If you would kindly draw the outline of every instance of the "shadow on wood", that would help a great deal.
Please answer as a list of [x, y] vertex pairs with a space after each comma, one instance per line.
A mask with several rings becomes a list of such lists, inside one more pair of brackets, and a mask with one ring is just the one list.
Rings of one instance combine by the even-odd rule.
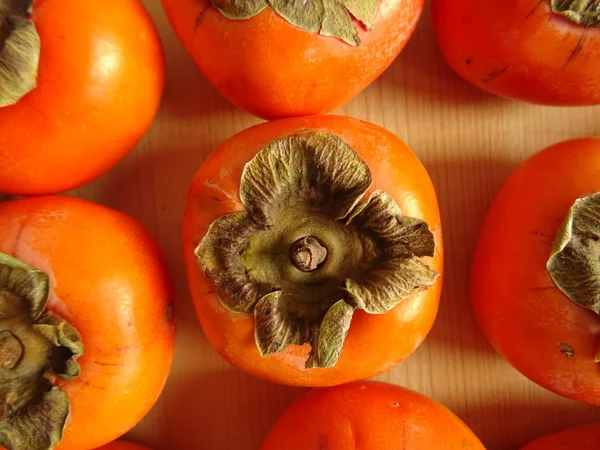
[[473, 430], [480, 438], [488, 450], [515, 450], [538, 438], [550, 433], [574, 426], [600, 421], [600, 409], [594, 406], [561, 398], [539, 387], [534, 388], [540, 391], [531, 396], [527, 394], [532, 391], [531, 386], [524, 386], [520, 396], [509, 390], [495, 393], [495, 400], [473, 406], [467, 410], [461, 409], [453, 409]]
[[[168, 415], [168, 448], [175, 448], [181, 450], [193, 450], [197, 449], [224, 450], [234, 448], [241, 450], [253, 450], [258, 449], [262, 441], [279, 416], [303, 390], [276, 385], [257, 379], [229, 366], [225, 363], [215, 365], [213, 372], [188, 370], [184, 373], [176, 376], [173, 381], [174, 388], [165, 404]], [[262, 425], [249, 427], [250, 423]], [[239, 447], [239, 442], [244, 442], [244, 447]]]

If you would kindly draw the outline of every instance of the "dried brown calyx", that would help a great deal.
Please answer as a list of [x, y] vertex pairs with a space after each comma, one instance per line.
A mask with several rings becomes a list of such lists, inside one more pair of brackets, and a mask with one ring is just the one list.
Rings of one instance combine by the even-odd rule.
[[243, 20], [251, 18], [269, 7], [291, 24], [306, 31], [340, 39], [353, 46], [358, 46], [360, 42], [357, 26], [353, 21], [353, 17], [369, 30], [372, 28], [379, 0], [237, 0], [212, 0], [212, 4], [221, 11], [224, 16], [236, 20]]
[[49, 292], [49, 280], [47, 275], [6, 254], [0, 253], [0, 426], [0, 445], [10, 450], [50, 450], [60, 442], [69, 412], [69, 402], [66, 395], [55, 387], [56, 378], [67, 381], [79, 376], [80, 368], [77, 358], [84, 352], [80, 334], [63, 319], [54, 313], [45, 310]]
[[[589, 196], [577, 199], [571, 208], [556, 235], [550, 257], [547, 263], [547, 269], [556, 285], [571, 301], [600, 315], [600, 193], [596, 193]], [[600, 349], [595, 361], [600, 363]]]
[[15, 104], [23, 97], [36, 88], [40, 53], [40, 39], [33, 22], [29, 17], [34, 0], [0, 0], [0, 108]]
[[246, 165], [241, 180], [240, 197], [247, 211], [221, 217], [212, 224], [196, 250], [198, 263], [218, 289], [222, 303], [233, 312], [255, 315], [255, 342], [262, 356], [284, 351], [289, 345], [310, 344], [312, 349], [306, 367], [333, 367], [338, 360], [355, 310], [363, 310], [374, 315], [388, 312], [407, 297], [432, 285], [438, 274], [421, 259], [435, 255], [435, 240], [426, 222], [404, 216], [390, 195], [377, 191], [360, 203], [372, 182], [369, 168], [353, 149], [338, 136], [322, 131], [304, 130], [271, 142]]
[[579, 25], [587, 27], [600, 27], [600, 0], [551, 0], [552, 11], [563, 16]]

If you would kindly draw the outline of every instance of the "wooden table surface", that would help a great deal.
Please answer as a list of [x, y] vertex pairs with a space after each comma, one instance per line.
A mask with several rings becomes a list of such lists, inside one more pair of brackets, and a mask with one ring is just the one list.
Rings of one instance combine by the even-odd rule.
[[[442, 402], [458, 415], [477, 433], [489, 450], [515, 449], [533, 438], [564, 427], [600, 420], [600, 409], [563, 399], [528, 381], [499, 357], [484, 339], [473, 318], [468, 297], [469, 267], [477, 233], [487, 208], [500, 185], [522, 160], [545, 146], [562, 140], [600, 133], [600, 108], [569, 109], [533, 106], [493, 97], [463, 82], [445, 64], [434, 42], [430, 18], [427, 10], [416, 33], [401, 56], [381, 78], [338, 113], [370, 121], [391, 130], [408, 143], [428, 168], [438, 191], [444, 223], [446, 250], [445, 285], [438, 319], [428, 339], [412, 357], [379, 379], [411, 388]], [[279, 415], [303, 390], [274, 385], [249, 376], [226, 364], [208, 344], [196, 319], [186, 283], [180, 240], [180, 228], [185, 194], [193, 175], [210, 151], [233, 134], [260, 121], [227, 103], [204, 79], [174, 35], [157, 0], [144, 1], [153, 16], [163, 38], [168, 66], [168, 78], [162, 108], [149, 134], [126, 159], [101, 179], [72, 193], [123, 210], [140, 220], [155, 234], [167, 256], [175, 281], [179, 324], [176, 355], [172, 373], [161, 400], [143, 422], [130, 434], [131, 438], [160, 450], [255, 450]]]

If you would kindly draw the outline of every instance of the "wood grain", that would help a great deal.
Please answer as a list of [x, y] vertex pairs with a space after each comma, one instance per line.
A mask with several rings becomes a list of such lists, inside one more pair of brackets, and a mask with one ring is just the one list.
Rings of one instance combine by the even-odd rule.
[[[498, 357], [480, 334], [471, 313], [468, 296], [469, 265], [477, 233], [491, 199], [503, 181], [523, 159], [543, 147], [565, 139], [600, 133], [600, 108], [567, 109], [528, 105], [495, 98], [463, 82], [447, 67], [435, 45], [428, 11], [409, 45], [392, 67], [359, 97], [337, 112], [379, 124], [406, 140], [428, 168], [437, 188], [443, 215], [447, 252], [445, 286], [439, 318], [430, 336], [414, 356], [379, 379], [412, 388], [447, 405], [473, 428], [490, 450], [512, 450], [545, 433], [565, 427], [600, 419], [600, 409], [557, 397], [531, 383]], [[72, 193], [122, 210], [141, 220], [158, 239], [169, 261], [176, 287], [179, 328], [175, 365], [163, 396], [151, 414], [131, 433], [131, 438], [158, 449], [255, 450], [282, 410], [303, 391], [262, 382], [242, 373], [223, 362], [206, 341], [197, 322], [186, 284], [180, 240], [180, 225], [185, 194], [191, 178], [209, 152], [233, 134], [260, 121], [226, 103], [202, 77], [173, 34], [157, 0], [145, 0], [163, 36], [168, 66], [168, 82], [160, 114], [147, 136], [129, 156], [106, 176]]]

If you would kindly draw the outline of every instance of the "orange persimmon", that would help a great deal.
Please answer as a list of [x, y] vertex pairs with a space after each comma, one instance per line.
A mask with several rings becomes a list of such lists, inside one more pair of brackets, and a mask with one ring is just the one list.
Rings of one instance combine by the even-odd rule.
[[427, 449], [462, 450], [485, 450], [478, 438], [460, 419], [442, 405], [427, 397], [407, 389], [388, 384], [371, 382], [358, 382], [331, 388], [315, 389], [303, 395], [283, 413], [262, 445], [261, 450], [304, 450], [309, 449], [346, 450], [350, 449], [365, 450], [423, 450]]
[[160, 40], [150, 17], [139, 0], [104, 0], [100, 2], [85, 2], [66, 0], [0, 0], [0, 127], [0, 192], [21, 195], [51, 194], [67, 190], [92, 180], [108, 170], [128, 153], [148, 129], [158, 109], [164, 84], [164, 59]]
[[188, 193], [183, 229], [185, 256], [190, 287], [199, 318], [208, 339], [224, 358], [241, 369], [271, 381], [291, 385], [318, 386], [333, 385], [374, 376], [395, 366], [415, 351], [428, 334], [436, 316], [440, 293], [443, 250], [440, 219], [435, 191], [427, 173], [419, 160], [400, 139], [378, 126], [340, 116], [315, 116], [280, 120], [256, 126], [233, 136], [208, 157], [196, 176]]
[[233, 104], [258, 116], [270, 119], [326, 113], [345, 103], [357, 95], [379, 76], [393, 61], [406, 44], [417, 23], [423, 8], [424, 0], [325, 0], [321, 2], [285, 2], [281, 0], [251, 0], [243, 3], [230, 0], [162, 0], [165, 11], [176, 33], [202, 72], [217, 90]]
[[536, 103], [558, 105], [600, 105], [600, 0], [583, 1], [575, 0], [529, 0], [509, 1], [487, 0], [433, 0], [432, 7], [435, 30], [440, 48], [451, 67], [463, 78], [478, 87], [497, 95]]
[[596, 450], [600, 448], [600, 424], [596, 423], [563, 430], [543, 437], [532, 442], [520, 450]]
[[[155, 403], [162, 390], [170, 369], [174, 347], [174, 323], [172, 317], [171, 288], [165, 265], [157, 244], [141, 224], [124, 214], [80, 199], [65, 197], [38, 197], [0, 203], [0, 304], [2, 328], [0, 335], [0, 365], [2, 369], [2, 393], [10, 419], [0, 414], [4, 443], [14, 450], [42, 450], [52, 448], [58, 442], [57, 450], [89, 450], [113, 441], [136, 425]], [[21, 394], [16, 401], [13, 395], [15, 390]]]
[[599, 256], [600, 198], [600, 138], [586, 138], [561, 143], [548, 148], [535, 155], [520, 166], [502, 187], [491, 207], [481, 231], [473, 263], [472, 278], [472, 303], [481, 328], [493, 347], [524, 375], [545, 388], [565, 397], [600, 405], [600, 367], [598, 362], [600, 322], [598, 315], [598, 285], [597, 260]]

